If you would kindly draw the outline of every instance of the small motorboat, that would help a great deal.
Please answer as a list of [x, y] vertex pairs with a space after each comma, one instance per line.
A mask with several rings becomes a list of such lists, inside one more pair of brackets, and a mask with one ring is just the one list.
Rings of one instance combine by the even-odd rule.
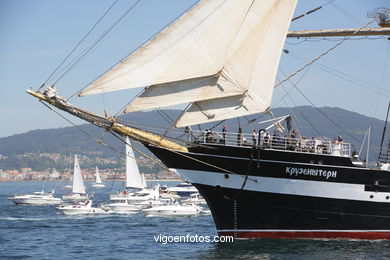
[[176, 194], [181, 197], [184, 198], [190, 197], [192, 194], [199, 193], [199, 192], [192, 184], [185, 182], [183, 182], [173, 187], [167, 187], [166, 191], [167, 193]]
[[191, 204], [189, 203], [193, 203], [197, 205], [207, 205], [207, 203], [203, 197], [198, 193], [195, 193], [191, 194], [189, 198], [185, 200], [184, 199], [184, 203]]
[[121, 213], [119, 214], [128, 213], [136, 213], [140, 211], [141, 209], [141, 207], [137, 205], [132, 204], [126, 197], [122, 197], [124, 198], [114, 198], [110, 200], [110, 203], [106, 204], [103, 205], [104, 209], [107, 209], [115, 213]]
[[63, 189], [66, 190], [72, 189], [72, 185], [64, 185]]
[[19, 205], [56, 205], [61, 204], [62, 200], [60, 198], [56, 198], [52, 195], [54, 195], [55, 191], [53, 190], [48, 193], [44, 193], [43, 189], [42, 191], [38, 192], [34, 192], [33, 194], [25, 194], [17, 195], [7, 198], [16, 204]]
[[144, 211], [142, 212], [148, 216], [191, 216], [199, 214], [204, 210], [202, 208], [192, 203], [188, 204], [181, 204], [177, 202], [168, 205], [164, 205], [150, 208], [142, 210]]
[[62, 205], [56, 208], [59, 210], [64, 214], [67, 215], [76, 215], [95, 214], [103, 214], [107, 212], [101, 208], [92, 207], [92, 200], [85, 200], [87, 201], [79, 202], [75, 203], [71, 205]]

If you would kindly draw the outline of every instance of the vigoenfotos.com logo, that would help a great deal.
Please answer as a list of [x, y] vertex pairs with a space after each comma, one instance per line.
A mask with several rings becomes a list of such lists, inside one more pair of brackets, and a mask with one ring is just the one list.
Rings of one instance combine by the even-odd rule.
[[196, 234], [194, 235], [189, 234], [183, 235], [167, 235], [159, 234], [158, 236], [154, 236], [154, 241], [157, 243], [165, 244], [172, 243], [229, 243], [234, 242], [234, 237], [232, 236], [205, 236]]

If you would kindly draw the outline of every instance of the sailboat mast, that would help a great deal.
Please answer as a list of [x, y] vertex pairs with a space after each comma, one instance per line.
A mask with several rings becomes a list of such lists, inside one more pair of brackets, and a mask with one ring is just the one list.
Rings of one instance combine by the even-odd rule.
[[385, 122], [382, 135], [380, 146], [380, 151], [378, 157], [378, 161], [377, 163], [379, 164], [381, 157], [383, 148], [383, 144], [386, 132], [387, 125], [389, 112], [390, 108], [390, 101], [389, 101], [387, 113]]

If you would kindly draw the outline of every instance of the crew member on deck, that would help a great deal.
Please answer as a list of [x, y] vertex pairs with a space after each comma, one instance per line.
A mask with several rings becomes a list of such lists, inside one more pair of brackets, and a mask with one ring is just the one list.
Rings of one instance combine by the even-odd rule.
[[255, 128], [254, 130], [253, 128], [252, 137], [253, 146], [256, 146], [258, 142], [258, 134]]
[[242, 130], [242, 129], [243, 128], [239, 127], [237, 138], [237, 144], [238, 146], [242, 146], [243, 142], [243, 138], [244, 136]]
[[223, 143], [226, 144], [226, 139], [227, 127], [225, 124], [222, 129]]

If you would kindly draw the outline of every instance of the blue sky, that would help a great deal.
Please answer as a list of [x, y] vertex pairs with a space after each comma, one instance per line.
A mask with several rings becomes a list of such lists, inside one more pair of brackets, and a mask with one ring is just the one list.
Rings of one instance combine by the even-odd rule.
[[[24, 92], [29, 88], [37, 89], [70, 51], [114, 1], [74, 0], [61, 1], [57, 0], [1, 0], [0, 6], [0, 84], [2, 93], [0, 97], [0, 109], [2, 116], [2, 123], [0, 129], [0, 138], [31, 130], [62, 127], [70, 125]], [[294, 83], [301, 78], [298, 88], [317, 106], [339, 107], [383, 120], [390, 95], [390, 40], [383, 38], [375, 40], [357, 40], [345, 42], [334, 51], [320, 60], [320, 64], [325, 65], [354, 77], [360, 84], [342, 79], [322, 70], [317, 66], [313, 66], [305, 73], [293, 78]], [[90, 54], [58, 83], [60, 94], [67, 97], [82, 88], [164, 27], [197, 1], [195, 0], [143, 0]], [[319, 11], [292, 23], [291, 29], [357, 28], [365, 24], [370, 20], [366, 15], [367, 11], [380, 7], [390, 7], [390, 0], [337, 0]], [[291, 73], [304, 64], [295, 57], [312, 59], [336, 43], [332, 41], [307, 41], [288, 39], [285, 46], [291, 53], [282, 55], [280, 67], [285, 74]], [[75, 104], [101, 114], [105, 109], [114, 115], [141, 90], [127, 90], [107, 94], [71, 99]], [[87, 41], [86, 46], [136, 1], [120, 0], [105, 21]], [[296, 14], [300, 14], [325, 3], [329, 0], [303, 0], [298, 3]], [[296, 91], [290, 91], [294, 104], [289, 98], [275, 105], [280, 106], [308, 105], [307, 101]], [[274, 105], [286, 91], [279, 86], [275, 91]], [[286, 84], [285, 89], [290, 89], [292, 85]], [[278, 78], [284, 78], [281, 73]], [[73, 118], [75, 122], [82, 123]]]

